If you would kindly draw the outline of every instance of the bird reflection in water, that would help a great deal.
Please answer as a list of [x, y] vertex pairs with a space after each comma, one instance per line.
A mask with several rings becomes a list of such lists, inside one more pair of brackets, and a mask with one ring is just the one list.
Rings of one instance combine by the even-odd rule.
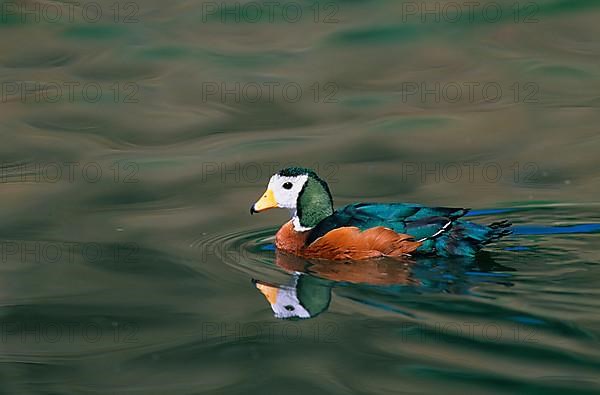
[[515, 269], [497, 264], [488, 253], [480, 255], [476, 258], [425, 258], [385, 259], [354, 261], [340, 261], [310, 260], [276, 251], [275, 264], [290, 274], [290, 280], [285, 284], [275, 284], [261, 280], [253, 280], [253, 284], [262, 294], [271, 306], [275, 317], [281, 319], [312, 318], [329, 309], [333, 287], [367, 287], [371, 290], [389, 292], [399, 295], [406, 292], [417, 293], [438, 293], [467, 294], [472, 287], [482, 283], [491, 282], [507, 286], [513, 286], [507, 279]]

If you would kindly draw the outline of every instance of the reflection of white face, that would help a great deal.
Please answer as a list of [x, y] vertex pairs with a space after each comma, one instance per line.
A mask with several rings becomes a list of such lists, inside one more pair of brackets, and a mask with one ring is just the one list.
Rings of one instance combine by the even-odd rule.
[[278, 207], [292, 210], [296, 210], [297, 198], [308, 178], [308, 175], [303, 175], [292, 177], [281, 176], [277, 174], [272, 176], [267, 188], [273, 191]]
[[276, 318], [284, 319], [297, 317], [298, 318], [311, 318], [310, 313], [303, 307], [298, 299], [296, 289], [295, 287], [283, 286], [278, 289], [276, 301], [271, 307]]

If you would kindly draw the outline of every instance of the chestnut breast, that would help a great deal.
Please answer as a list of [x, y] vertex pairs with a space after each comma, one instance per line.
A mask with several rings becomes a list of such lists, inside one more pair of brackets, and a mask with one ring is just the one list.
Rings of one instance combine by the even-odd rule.
[[356, 227], [345, 227], [334, 229], [307, 246], [306, 242], [310, 232], [298, 232], [294, 230], [291, 220], [282, 226], [276, 236], [276, 247], [280, 250], [300, 256], [335, 260], [346, 259], [367, 259], [385, 256], [394, 257], [404, 256], [416, 250], [421, 244], [409, 235], [397, 233], [388, 228], [380, 227], [371, 228], [362, 232]]
[[298, 232], [294, 230], [293, 225], [291, 220], [282, 226], [277, 233], [275, 242], [277, 249], [297, 255], [302, 255], [302, 251], [304, 250], [306, 241], [309, 235], [310, 231], [304, 232]]

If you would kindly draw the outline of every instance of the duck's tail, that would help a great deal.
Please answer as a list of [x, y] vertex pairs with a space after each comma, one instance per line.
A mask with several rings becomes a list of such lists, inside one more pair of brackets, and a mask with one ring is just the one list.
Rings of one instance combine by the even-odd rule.
[[487, 239], [482, 242], [483, 245], [488, 244], [496, 241], [504, 237], [509, 235], [513, 232], [511, 228], [512, 223], [507, 220], [503, 220], [494, 222], [487, 226], [489, 229], [489, 234]]
[[494, 242], [512, 233], [510, 228], [512, 224], [506, 220], [494, 222], [488, 225], [482, 225], [468, 221], [461, 220], [451, 221], [449, 228], [444, 232], [427, 239], [423, 241], [422, 247], [424, 252], [433, 252], [440, 256], [473, 256], [484, 246]]

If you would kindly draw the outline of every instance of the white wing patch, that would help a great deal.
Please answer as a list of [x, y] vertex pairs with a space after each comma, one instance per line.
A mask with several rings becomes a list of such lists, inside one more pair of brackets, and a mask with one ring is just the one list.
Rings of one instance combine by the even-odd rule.
[[448, 229], [452, 223], [452, 220], [449, 220], [443, 227], [434, 234], [431, 236], [422, 238], [422, 239], [417, 240], [418, 242], [422, 242], [426, 240], [435, 238], [437, 237]]

